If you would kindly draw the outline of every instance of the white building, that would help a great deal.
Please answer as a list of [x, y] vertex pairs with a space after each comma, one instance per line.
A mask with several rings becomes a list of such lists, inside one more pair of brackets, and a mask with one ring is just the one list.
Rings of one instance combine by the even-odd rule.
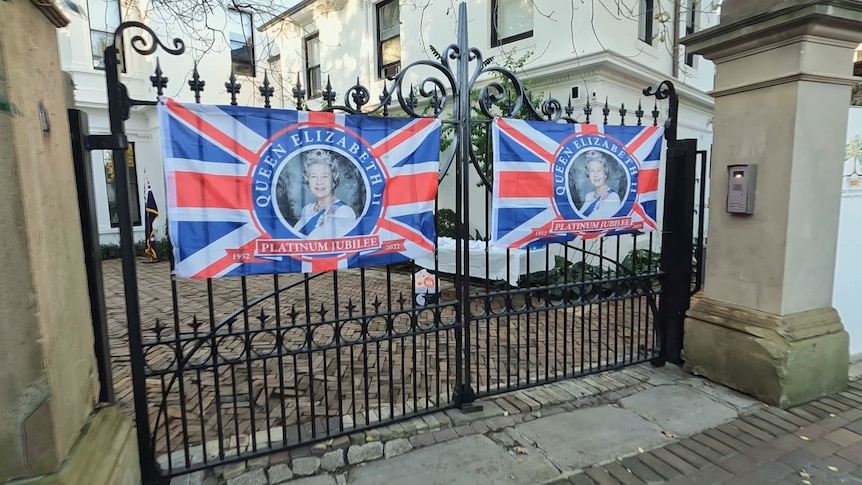
[[[557, 0], [467, 0], [469, 45], [480, 50], [486, 59], [493, 56], [496, 64], [526, 59], [516, 73], [536, 93], [556, 98], [564, 104], [571, 98], [577, 121], [585, 121], [583, 107], [588, 101], [593, 109], [590, 122], [602, 123], [602, 112], [606, 99], [611, 110], [608, 123], [619, 124], [621, 106], [627, 110], [626, 124], [635, 124], [635, 111], [642, 100], [645, 124], [650, 123], [655, 101], [642, 95], [643, 88], [666, 79], [673, 82], [680, 97], [679, 138], [696, 138], [700, 149], [711, 150], [713, 99], [706, 93], [713, 87], [714, 65], [699, 56], [687, 55], [677, 38], [718, 23], [720, 0], [624, 0], [589, 2], [561, 2]], [[434, 49], [439, 52], [456, 41], [458, 2], [423, 0], [303, 0], [262, 28], [278, 40], [285, 82], [292, 86], [298, 76], [309, 95], [308, 105], [313, 109], [322, 106], [321, 93], [329, 79], [339, 98], [335, 104], [343, 104], [343, 92], [357, 81], [369, 89], [373, 106], [384, 87], [385, 78], [416, 61], [434, 59]], [[441, 200], [454, 200], [454, 177], [447, 177], [441, 186]], [[472, 197], [471, 214], [483, 213], [485, 201], [480, 197]], [[662, 120], [667, 114], [667, 103], [659, 102]], [[438, 75], [432, 69], [418, 68], [423, 75]], [[420, 75], [410, 77], [413, 83], [420, 83]]]
[[[69, 13], [72, 23], [58, 33], [63, 67], [74, 78], [76, 106], [89, 114], [91, 133], [108, 132], [105, 82], [101, 51], [109, 35], [122, 20], [139, 20], [154, 29], [165, 43], [175, 36], [186, 41], [187, 53], [176, 58], [157, 50], [156, 56], [145, 57], [129, 52], [128, 41], [123, 77], [132, 98], [154, 100], [157, 94], [150, 81], [157, 57], [169, 83], [165, 94], [182, 101], [195, 101], [188, 84], [195, 60], [205, 87], [200, 100], [205, 104], [227, 104], [231, 99], [224, 86], [232, 67], [242, 87], [237, 99], [239, 105], [263, 106], [258, 89], [266, 73], [275, 90], [271, 106], [294, 108], [291, 92], [298, 77], [309, 94], [309, 108], [321, 106], [320, 94], [328, 77], [339, 97], [358, 80], [371, 91], [371, 105], [383, 89], [383, 75], [390, 75], [417, 60], [434, 58], [431, 46], [440, 51], [456, 41], [457, 2], [437, 0], [284, 0], [285, 6], [266, 0], [266, 7], [249, 12], [230, 9], [212, 11], [195, 22], [179, 22], [164, 10], [152, 11], [148, 0], [80, 0], [87, 15]], [[611, 109], [609, 124], [619, 123], [618, 109], [625, 104], [627, 124], [634, 124], [638, 102], [643, 99], [644, 123], [649, 123], [654, 102], [640, 94], [643, 88], [665, 79], [673, 80], [680, 95], [679, 138], [697, 138], [701, 149], [710, 149], [713, 99], [705, 93], [712, 87], [713, 65], [697, 56], [687, 56], [676, 38], [717, 23], [718, 0], [649, 0], [585, 2], [560, 2], [556, 0], [467, 0], [469, 43], [500, 64], [507, 59], [527, 59], [517, 73], [535, 92], [566, 102], [571, 95], [577, 120], [584, 121], [583, 106], [589, 100], [593, 108], [591, 122], [601, 122], [605, 99]], [[138, 197], [136, 222], [142, 221], [145, 184], [150, 181], [160, 208], [165, 202], [156, 111], [153, 107], [135, 107], [125, 127], [133, 147], [131, 180]], [[101, 243], [118, 243], [110, 152], [93, 152], [94, 179], [97, 187], [96, 204]], [[453, 177], [447, 177], [440, 189], [443, 199], [452, 200]], [[157, 236], [164, 235], [165, 216], [157, 220]], [[198, 5], [194, 0], [177, 0], [176, 5]], [[475, 211], [484, 207], [483, 200], [474, 197]], [[143, 236], [143, 226], [137, 226], [136, 239]], [[658, 104], [664, 118], [666, 104]]]

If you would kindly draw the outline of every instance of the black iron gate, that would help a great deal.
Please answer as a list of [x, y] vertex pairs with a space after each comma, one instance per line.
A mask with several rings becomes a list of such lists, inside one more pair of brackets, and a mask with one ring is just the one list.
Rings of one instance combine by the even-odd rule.
[[[490, 122], [495, 115], [584, 124], [594, 122], [593, 109], [601, 109], [602, 124], [608, 124], [611, 108], [586, 105], [576, 121], [574, 106], [550, 98], [533, 107], [521, 81], [511, 72], [491, 65], [478, 50], [469, 48], [464, 3], [459, 13], [458, 39], [431, 61], [418, 61], [403, 69], [384, 89], [373, 106], [368, 89], [358, 84], [346, 90], [341, 106], [329, 83], [322, 95], [326, 110], [383, 117], [397, 110], [411, 117], [439, 116], [456, 150], [441, 163], [440, 180], [454, 169], [456, 194], [450, 222], [439, 198], [435, 206], [439, 237], [446, 226], [451, 229], [453, 271], [441, 270], [442, 251], [437, 252], [432, 270], [439, 299], [419, 306], [412, 276], [420, 269], [415, 263], [325, 273], [213, 279], [202, 282], [178, 279], [163, 266], [163, 285], [170, 285], [171, 307], [142, 317], [130, 204], [128, 166], [115, 164], [125, 303], [135, 418], [144, 480], [153, 483], [173, 476], [344, 435], [451, 407], [470, 405], [479, 397], [642, 362], [680, 362], [682, 319], [688, 306], [692, 277], [695, 142], [676, 138], [678, 99], [672, 83], [665, 81], [643, 93], [656, 99], [650, 115], [639, 105], [632, 115], [637, 125], [660, 123], [658, 101], [668, 100], [665, 135], [667, 146], [663, 232], [620, 236], [504, 252], [505, 272], [517, 280], [494, 280], [489, 242]], [[79, 150], [112, 149], [116, 160], [123, 160], [127, 143], [124, 126], [132, 106], [157, 104], [130, 99], [117, 73], [125, 31], [140, 30], [127, 44], [138, 54], [151, 55], [160, 47], [172, 56], [184, 53], [183, 42], [174, 38], [173, 47], [165, 46], [145, 24], [125, 21], [115, 33], [115, 43], [105, 50], [111, 135], [94, 137], [81, 130]], [[472, 215], [469, 209], [477, 185], [484, 187], [484, 212]], [[160, 97], [168, 82], [158, 63], [151, 81]], [[407, 85], [406, 74], [424, 69], [430, 73], [417, 86]], [[305, 93], [298, 79], [293, 91], [297, 109], [306, 108]], [[234, 106], [240, 87], [232, 73], [225, 87]], [[266, 76], [259, 90], [267, 109], [274, 92]], [[188, 86], [198, 98], [205, 85], [195, 70]], [[619, 124], [626, 124], [627, 109], [618, 108]]]

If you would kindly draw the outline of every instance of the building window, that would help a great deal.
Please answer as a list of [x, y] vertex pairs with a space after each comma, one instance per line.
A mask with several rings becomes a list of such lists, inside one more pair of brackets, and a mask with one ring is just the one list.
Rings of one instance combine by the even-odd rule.
[[320, 50], [319, 33], [314, 33], [305, 38], [304, 45], [304, 54], [306, 66], [306, 82], [309, 98], [314, 98], [321, 95], [322, 90], [322, 86], [320, 60]]
[[94, 69], [105, 70], [104, 57], [104, 49], [113, 42], [113, 37], [114, 33], [121, 23], [119, 0], [88, 0], [87, 5], [90, 30], [93, 65]]
[[[685, 32], [685, 36], [695, 33], [698, 27], [698, 4], [696, 0], [688, 0], [687, 5], [688, 8], [686, 17]], [[686, 53], [685, 64], [691, 67], [694, 67], [694, 59], [695, 55], [693, 54]]]
[[235, 74], [253, 77], [255, 76], [255, 60], [252, 15], [252, 13], [235, 10], [228, 10], [228, 37], [233, 71]]
[[533, 0], [491, 0], [491, 46], [494, 47], [533, 36]]
[[398, 0], [386, 0], [376, 5], [377, 26], [378, 69], [380, 77], [386, 77], [393, 76], [399, 72], [401, 67], [400, 17], [400, 6]]
[[653, 25], [654, 17], [654, 0], [639, 0], [638, 25], [639, 30], [638, 34], [638, 38], [642, 41], [652, 46], [652, 44], [654, 29]]
[[[138, 180], [136, 166], [134, 142], [129, 142], [129, 147], [126, 153], [126, 162], [128, 166], [129, 191], [131, 195], [131, 214], [133, 226], [141, 226], [141, 195], [138, 190]], [[106, 185], [106, 189], [110, 221], [111, 227], [118, 227], [119, 223], [117, 204], [117, 195], [114, 165], [112, 157], [112, 151], [103, 151], [103, 156]]]

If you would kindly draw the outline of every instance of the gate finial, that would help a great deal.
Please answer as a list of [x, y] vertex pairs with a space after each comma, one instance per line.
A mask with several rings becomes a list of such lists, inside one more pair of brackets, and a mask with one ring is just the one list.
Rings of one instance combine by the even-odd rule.
[[159, 58], [156, 56], [156, 65], [154, 75], [150, 76], [149, 78], [153, 87], [156, 88], [157, 93], [158, 97], [163, 95], [164, 88], [167, 88], [168, 78], [163, 76], [163, 72], [160, 66]]
[[271, 85], [268, 79], [268, 71], [263, 71], [265, 72], [263, 84], [259, 88], [260, 93], [263, 98], [265, 102], [264, 107], [267, 108], [271, 108], [270, 99], [274, 93], [274, 89]]
[[236, 82], [236, 76], [232, 67], [229, 82], [225, 82], [225, 87], [227, 91], [231, 94], [231, 105], [236, 107], [237, 103], [237, 95], [240, 91], [241, 85]]
[[205, 85], [205, 81], [201, 80], [197, 66], [197, 61], [195, 61], [193, 70], [192, 77], [188, 82], [190, 89], [195, 95], [195, 102], [200, 104], [200, 94], [204, 89]]
[[302, 87], [301, 75], [297, 71], [297, 78], [296, 83], [292, 91], [293, 96], [295, 100], [297, 110], [304, 110], [304, 102], [306, 91]]

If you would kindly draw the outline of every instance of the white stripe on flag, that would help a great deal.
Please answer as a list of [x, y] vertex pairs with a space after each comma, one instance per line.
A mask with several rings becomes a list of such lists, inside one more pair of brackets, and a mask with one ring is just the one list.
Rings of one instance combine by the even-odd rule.
[[388, 169], [390, 177], [396, 176], [411, 175], [423, 173], [439, 173], [439, 162], [435, 161], [429, 161], [422, 163], [410, 164], [399, 167]]
[[246, 176], [249, 172], [249, 166], [245, 164], [214, 162], [207, 162], [199, 160], [178, 158], [166, 158], [164, 165], [166, 171], [174, 171], [193, 172], [213, 175], [230, 176]]
[[[428, 136], [434, 131], [439, 129], [440, 124], [439, 119], [432, 123], [429, 123], [419, 131], [411, 134], [406, 140], [402, 140], [399, 144], [390, 146], [388, 150], [381, 155], [381, 160], [387, 168], [387, 170], [400, 162], [406, 157], [415, 153], [420, 145], [427, 140]], [[415, 129], [415, 125], [421, 121], [417, 120], [398, 130], [394, 131], [391, 135], [377, 143], [372, 148], [375, 150], [379, 150], [390, 144], [393, 137], [400, 136], [403, 132]], [[437, 155], [436, 150], [432, 155]]]
[[[524, 120], [514, 120], [508, 119], [506, 122], [531, 141], [539, 146], [552, 155], [555, 154], [560, 145], [560, 143], [532, 127]], [[506, 131], [501, 129], [501, 133], [506, 133]], [[517, 143], [517, 139], [513, 141]]]
[[524, 208], [528, 209], [541, 208], [549, 208], [551, 203], [550, 198], [499, 198], [493, 201], [498, 208]]
[[657, 200], [658, 196], [658, 191], [652, 191], [640, 194], [639, 195], [639, 201], [642, 202], [653, 201]]
[[408, 215], [414, 215], [426, 212], [434, 211], [434, 201], [428, 201], [426, 202], [419, 202], [401, 205], [397, 205], [389, 206], [386, 211], [386, 217], [396, 217]]
[[226, 113], [216, 106], [199, 104], [183, 103], [182, 106], [197, 115], [206, 120], [206, 122], [232, 138], [238, 142], [247, 149], [253, 152], [258, 152], [266, 142], [266, 139], [249, 128], [232, 116]]
[[500, 161], [495, 160], [494, 163], [498, 172], [515, 171], [548, 172], [550, 168], [548, 163], [536, 162], [524, 162], [519, 160], [511, 161], [504, 160]]
[[186, 221], [209, 221], [250, 223], [252, 222], [249, 210], [209, 208], [169, 208], [168, 216], [173, 222]]
[[[632, 153], [632, 154], [637, 160], [641, 162], [641, 169], [653, 168], [657, 168], [657, 164], [655, 167], [648, 165], [652, 162], [644, 159], [648, 157], [655, 147], [656, 143], [660, 143], [663, 138], [664, 129], [659, 128]], [[658, 157], [661, 158], [661, 153]]]

